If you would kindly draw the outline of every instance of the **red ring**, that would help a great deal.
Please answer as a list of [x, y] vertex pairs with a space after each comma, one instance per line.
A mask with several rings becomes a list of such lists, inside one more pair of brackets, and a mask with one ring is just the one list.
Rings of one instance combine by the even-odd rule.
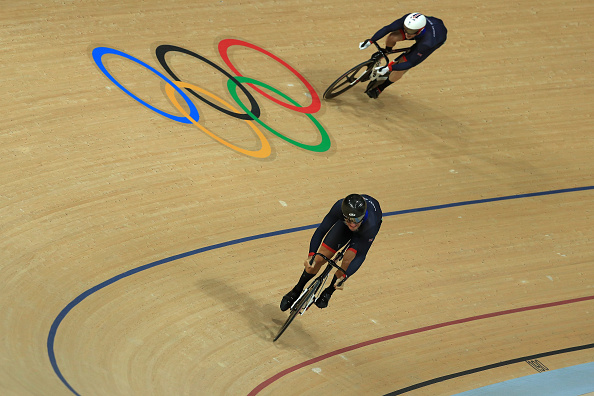
[[221, 57], [227, 66], [238, 76], [243, 76], [235, 67], [231, 62], [227, 53], [229, 47], [236, 45], [242, 46], [254, 49], [272, 58], [284, 66], [294, 74], [307, 88], [312, 98], [312, 103], [306, 107], [301, 107], [289, 104], [278, 99], [268, 94], [252, 84], [247, 84], [256, 91], [272, 101], [284, 107], [294, 111], [309, 114], [319, 111], [321, 107], [321, 102], [317, 93], [311, 84], [299, 73], [292, 67], [280, 58], [265, 50], [253, 44], [243, 41], [235, 39], [224, 39], [219, 43], [218, 48]]

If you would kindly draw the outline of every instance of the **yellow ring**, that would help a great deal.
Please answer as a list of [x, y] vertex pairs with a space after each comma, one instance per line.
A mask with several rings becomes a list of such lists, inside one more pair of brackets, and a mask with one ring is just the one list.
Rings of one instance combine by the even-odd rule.
[[[256, 133], [262, 143], [262, 147], [256, 151], [247, 150], [234, 145], [217, 136], [205, 128], [192, 118], [178, 102], [175, 96], [175, 90], [169, 83], [164, 88], [169, 99], [176, 108], [189, 120], [197, 127], [208, 135], [222, 144], [236, 151], [249, 156], [257, 158], [267, 158], [271, 153], [271, 147], [265, 136], [263, 134], [252, 121], [245, 120]], [[239, 112], [239, 110], [215, 95], [201, 88], [189, 83], [177, 81], [175, 83], [178, 87], [196, 90], [223, 104], [232, 111]]]

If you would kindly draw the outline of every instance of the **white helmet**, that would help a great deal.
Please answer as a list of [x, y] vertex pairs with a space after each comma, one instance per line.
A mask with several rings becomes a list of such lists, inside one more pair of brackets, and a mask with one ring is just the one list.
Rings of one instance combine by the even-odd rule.
[[405, 28], [411, 31], [416, 31], [420, 30], [425, 27], [426, 23], [426, 18], [423, 14], [417, 13], [411, 13], [405, 18], [404, 25]]

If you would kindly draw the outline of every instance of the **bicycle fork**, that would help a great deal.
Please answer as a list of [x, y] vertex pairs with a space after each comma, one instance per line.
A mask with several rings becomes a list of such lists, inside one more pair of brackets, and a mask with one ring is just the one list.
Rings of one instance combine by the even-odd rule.
[[370, 75], [370, 81], [374, 81], [377, 80], [378, 76], [378, 72], [377, 68], [380, 66], [381, 62], [379, 60], [373, 65], [372, 72]]
[[[315, 294], [312, 294], [303, 306], [301, 310], [302, 311], [298, 313], [302, 316], [314, 302], [315, 296]], [[291, 306], [291, 310], [292, 310], [294, 306], [298, 304], [307, 292], [310, 290], [311, 286], [304, 290]]]
[[306, 304], [305, 304], [303, 309], [301, 313], [300, 311], [300, 315], [303, 315], [309, 308], [314, 302], [315, 298], [315, 293], [311, 295], [308, 301], [306, 301]]

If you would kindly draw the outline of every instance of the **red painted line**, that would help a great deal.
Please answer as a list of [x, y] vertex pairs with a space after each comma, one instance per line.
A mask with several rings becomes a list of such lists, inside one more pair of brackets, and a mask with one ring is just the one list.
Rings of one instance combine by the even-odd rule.
[[594, 296], [587, 296], [578, 298], [543, 304], [501, 311], [470, 317], [451, 321], [419, 328], [398, 333], [366, 341], [350, 346], [339, 349], [306, 361], [286, 369], [278, 373], [256, 386], [247, 396], [257, 395], [262, 390], [274, 382], [288, 374], [305, 367], [334, 356], [371, 345], [410, 335], [424, 332], [436, 329], [474, 321], [496, 317], [521, 312], [534, 310], [575, 303], [590, 300], [594, 300]]

